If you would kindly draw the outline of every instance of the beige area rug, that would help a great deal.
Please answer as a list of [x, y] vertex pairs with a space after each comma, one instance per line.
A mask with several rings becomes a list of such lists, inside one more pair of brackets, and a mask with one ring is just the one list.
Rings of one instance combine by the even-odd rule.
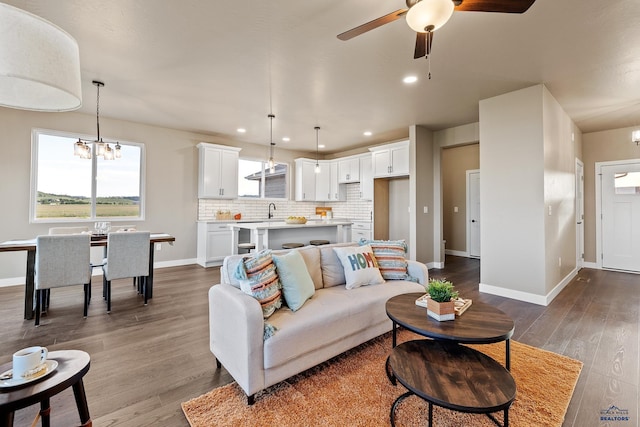
[[[393, 386], [386, 377], [384, 365], [391, 348], [391, 333], [369, 342], [258, 394], [254, 405], [248, 407], [243, 391], [233, 382], [182, 404], [183, 411], [192, 427], [227, 426], [360, 426], [389, 426], [389, 411], [395, 399], [407, 390], [401, 385]], [[511, 340], [511, 368], [517, 387], [517, 397], [509, 412], [509, 425], [516, 427], [561, 426], [582, 366], [582, 362], [560, 355], [516, 342]], [[428, 403], [412, 395], [400, 404], [396, 412], [396, 426], [428, 426]], [[434, 406], [434, 426], [496, 426], [485, 415], [461, 413]], [[473, 346], [504, 365], [505, 343]], [[399, 336], [399, 342], [420, 338], [407, 331], [402, 331]], [[501, 412], [494, 415], [501, 421], [503, 417]]]

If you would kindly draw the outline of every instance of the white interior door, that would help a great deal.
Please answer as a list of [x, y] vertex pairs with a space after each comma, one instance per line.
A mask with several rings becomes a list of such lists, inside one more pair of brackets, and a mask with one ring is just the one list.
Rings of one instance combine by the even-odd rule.
[[607, 268], [640, 272], [640, 212], [640, 162], [616, 165], [602, 165], [601, 170], [602, 217], [602, 267]]
[[480, 170], [471, 170], [467, 172], [467, 245], [469, 257], [480, 258], [480, 175]]
[[582, 268], [584, 261], [584, 165], [580, 160], [576, 159], [576, 177], [575, 175], [576, 183], [575, 191], [576, 209], [575, 207], [576, 217], [576, 264], [577, 268]]

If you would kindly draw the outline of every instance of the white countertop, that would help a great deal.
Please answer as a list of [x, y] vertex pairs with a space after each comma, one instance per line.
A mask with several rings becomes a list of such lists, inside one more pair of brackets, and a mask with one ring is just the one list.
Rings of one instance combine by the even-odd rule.
[[[226, 220], [218, 220], [214, 219], [206, 220], [199, 220], [196, 222], [201, 223], [228, 224], [233, 224], [240, 223], [238, 224], [251, 223], [265, 223], [284, 222], [284, 219], [280, 218], [273, 219], [269, 220], [265, 218], [244, 218], [239, 220], [230, 219]], [[346, 218], [334, 218], [330, 220], [323, 219], [319, 218], [307, 218], [307, 225], [311, 222], [323, 222], [327, 223], [331, 221], [346, 221], [350, 222], [353, 220]]]
[[348, 226], [352, 225], [352, 221], [338, 220], [310, 220], [303, 224], [288, 224], [283, 221], [250, 222], [245, 222], [229, 223], [228, 226], [232, 228], [256, 230], [259, 229], [276, 229], [299, 228], [306, 228], [338, 226]]

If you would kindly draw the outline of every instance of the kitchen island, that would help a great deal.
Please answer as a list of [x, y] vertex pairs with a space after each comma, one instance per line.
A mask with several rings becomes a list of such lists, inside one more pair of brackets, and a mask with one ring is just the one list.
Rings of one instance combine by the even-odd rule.
[[308, 246], [310, 240], [322, 239], [328, 240], [332, 243], [341, 242], [347, 242], [351, 241], [351, 228], [352, 222], [349, 221], [337, 220], [308, 221], [304, 224], [289, 224], [284, 221], [275, 221], [238, 223], [227, 224], [232, 231], [232, 254], [238, 254], [238, 248], [240, 229], [250, 230], [251, 242], [256, 245], [256, 252], [266, 248], [275, 249], [281, 249], [283, 243], [298, 242]]

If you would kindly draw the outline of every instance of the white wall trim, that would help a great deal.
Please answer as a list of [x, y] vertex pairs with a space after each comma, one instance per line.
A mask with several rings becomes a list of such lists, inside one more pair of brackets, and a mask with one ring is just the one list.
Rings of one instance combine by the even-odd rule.
[[[188, 259], [166, 261], [158, 262], [154, 263], [154, 269], [158, 269], [178, 266], [182, 266], [187, 265], [196, 264], [196, 258]], [[20, 286], [24, 286], [25, 280], [25, 276], [19, 276], [21, 277], [8, 278], [0, 279], [0, 287]], [[102, 268], [95, 267], [92, 274], [92, 277], [102, 277]]]
[[430, 262], [432, 263], [427, 263], [426, 265], [428, 269], [434, 269], [432, 268], [438, 269], [442, 269], [445, 267], [445, 263], [443, 262]]
[[20, 277], [8, 278], [0, 279], [0, 287], [20, 286], [24, 285], [25, 281], [25, 277], [24, 276]]
[[545, 296], [494, 286], [481, 283], [479, 285], [479, 291], [482, 292], [531, 303], [539, 305], [546, 306], [566, 287], [577, 274], [578, 270], [574, 269], [553, 289]]
[[471, 208], [470, 179], [470, 175], [476, 173], [480, 174], [480, 169], [475, 169], [471, 170], [466, 170], [466, 179], [465, 183], [466, 189], [466, 200], [465, 223], [466, 243], [467, 257], [470, 257], [471, 239], [471, 224], [470, 220], [471, 214]]
[[597, 263], [591, 262], [589, 262], [583, 261], [582, 266], [583, 268], [600, 269], [600, 268]]
[[480, 292], [518, 300], [533, 303], [539, 305], [546, 305], [546, 300], [544, 296], [529, 293], [495, 286], [481, 283], [479, 285], [479, 290]]
[[446, 255], [450, 255], [464, 257], [468, 258], [470, 257], [468, 252], [449, 249], [445, 249], [445, 253]]
[[627, 159], [625, 160], [614, 161], [596, 162], [595, 165], [595, 197], [596, 219], [596, 264], [598, 269], [602, 269], [603, 248], [602, 237], [602, 183], [601, 179], [602, 177], [602, 166], [613, 166], [629, 164], [635, 164], [640, 163], [640, 159]]

